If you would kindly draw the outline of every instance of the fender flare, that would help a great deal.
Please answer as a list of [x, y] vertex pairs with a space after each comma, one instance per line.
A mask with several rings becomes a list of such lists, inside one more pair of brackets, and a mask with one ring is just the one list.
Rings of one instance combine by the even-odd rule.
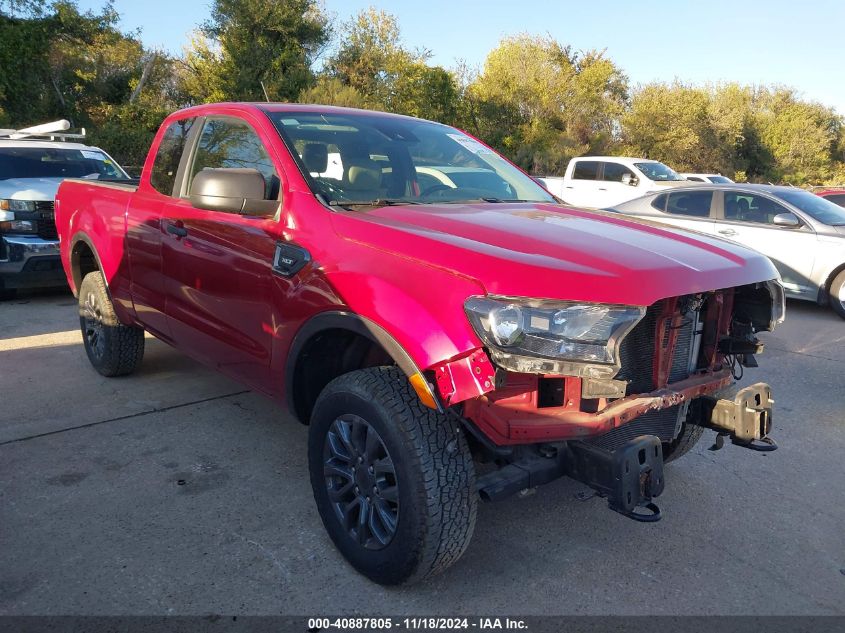
[[323, 331], [335, 329], [347, 330], [364, 337], [381, 346], [407, 376], [412, 386], [424, 404], [441, 412], [444, 410], [440, 400], [424, 378], [422, 372], [408, 353], [387, 330], [371, 320], [355, 313], [341, 310], [334, 310], [319, 313], [311, 317], [299, 328], [290, 346], [285, 363], [285, 400], [289, 410], [296, 416], [296, 408], [294, 400], [294, 378], [297, 364], [303, 349], [313, 336]]
[[[90, 249], [93, 254], [98, 270], [103, 273], [103, 266], [98, 252], [93, 242], [87, 234], [83, 231], [79, 231], [73, 235], [68, 252], [68, 256], [69, 264], [71, 268], [70, 272], [73, 280], [73, 290], [74, 296], [78, 296], [79, 286], [82, 281], [82, 275], [77, 282], [76, 275], [76, 271], [74, 265], [74, 252], [77, 246], [80, 242], [84, 243]], [[106, 289], [109, 294], [109, 298], [112, 299], [107, 278], [106, 278]]]

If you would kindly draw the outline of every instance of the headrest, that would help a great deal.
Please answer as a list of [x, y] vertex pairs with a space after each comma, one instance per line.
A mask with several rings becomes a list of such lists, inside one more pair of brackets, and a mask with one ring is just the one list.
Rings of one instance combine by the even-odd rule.
[[377, 162], [367, 158], [356, 158], [348, 163], [347, 176], [347, 181], [351, 188], [358, 190], [377, 189], [381, 186], [381, 170]]
[[327, 145], [320, 143], [306, 143], [303, 149], [302, 158], [307, 170], [311, 173], [322, 173], [326, 172], [328, 164], [328, 154]]

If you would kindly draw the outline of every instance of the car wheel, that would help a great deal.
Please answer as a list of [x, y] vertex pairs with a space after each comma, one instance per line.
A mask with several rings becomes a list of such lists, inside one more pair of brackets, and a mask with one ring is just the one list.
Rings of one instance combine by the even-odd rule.
[[355, 569], [377, 583], [388, 585], [415, 582], [437, 574], [456, 562], [468, 545], [474, 529], [477, 504], [474, 469], [466, 441], [455, 419], [422, 406], [404, 374], [394, 367], [375, 367], [352, 372], [334, 379], [321, 391], [311, 418], [308, 447], [310, 476], [317, 507], [326, 530], [337, 548]]
[[115, 313], [102, 273], [98, 271], [89, 273], [84, 277], [79, 290], [79, 306], [80, 324], [86, 353], [93, 367], [104, 376], [110, 377], [130, 374], [140, 365], [144, 354], [144, 331], [140, 328], [120, 323]]
[[843, 270], [832, 281], [828, 291], [829, 301], [832, 308], [840, 317], [845, 318], [845, 270]]

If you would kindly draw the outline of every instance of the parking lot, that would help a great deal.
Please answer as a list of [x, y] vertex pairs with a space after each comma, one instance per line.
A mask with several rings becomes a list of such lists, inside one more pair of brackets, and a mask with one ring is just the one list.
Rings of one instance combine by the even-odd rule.
[[665, 516], [659, 524], [639, 524], [608, 510], [603, 499], [579, 500], [582, 485], [562, 479], [529, 496], [481, 506], [474, 540], [460, 562], [430, 583], [388, 590], [357, 575], [333, 548], [314, 508], [305, 463], [306, 430], [268, 400], [204, 368], [156, 340], [148, 339], [145, 363], [136, 376], [104, 379], [90, 367], [81, 345], [75, 300], [67, 293], [41, 293], [0, 305], [0, 614], [439, 614], [845, 614], [845, 380], [845, 323], [826, 308], [792, 302], [785, 325], [770, 336], [758, 370], [747, 370], [744, 383], [767, 380], [774, 389], [776, 453], [756, 453], [728, 445], [720, 452], [709, 452], [712, 433], [687, 457], [667, 467], [667, 488], [659, 501]]

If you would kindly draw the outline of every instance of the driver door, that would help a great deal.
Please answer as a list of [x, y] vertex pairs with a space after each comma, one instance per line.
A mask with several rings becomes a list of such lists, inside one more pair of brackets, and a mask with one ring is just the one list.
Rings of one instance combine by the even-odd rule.
[[203, 121], [196, 148], [186, 167], [186, 181], [180, 196], [165, 205], [161, 221], [163, 270], [167, 285], [165, 309], [172, 338], [180, 348], [265, 391], [271, 390], [269, 367], [274, 318], [272, 261], [279, 231], [275, 218], [252, 217], [220, 211], [212, 211], [193, 207], [188, 197], [194, 175], [207, 168], [255, 168], [265, 177], [265, 199], [279, 199], [280, 181], [270, 156], [256, 132], [246, 121], [233, 117], [209, 117]]
[[773, 218], [778, 214], [794, 212], [767, 196], [743, 191], [724, 191], [723, 214], [715, 220], [716, 234], [751, 248], [769, 257], [781, 275], [785, 290], [792, 295], [816, 297], [817, 289], [810, 280], [815, 260], [817, 237], [813, 229], [805, 223], [797, 227], [778, 226], [773, 223]]

